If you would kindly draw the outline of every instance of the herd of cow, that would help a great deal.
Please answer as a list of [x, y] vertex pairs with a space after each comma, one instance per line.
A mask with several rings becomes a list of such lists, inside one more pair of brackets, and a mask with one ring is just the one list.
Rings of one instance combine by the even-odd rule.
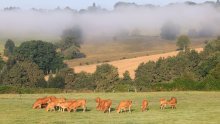
[[[78, 108], [82, 108], [84, 113], [86, 110], [86, 103], [87, 103], [85, 99], [69, 100], [64, 99], [66, 98], [57, 98], [54, 96], [47, 96], [49, 97], [38, 98], [33, 105], [33, 109], [37, 109], [46, 108], [46, 111], [62, 111], [62, 112], [66, 111], [70, 112], [72, 111], [76, 112]], [[97, 104], [96, 109], [100, 111], [103, 111], [104, 113], [108, 111], [109, 113], [111, 112], [112, 100], [108, 99], [102, 99], [98, 97], [95, 100]], [[116, 109], [117, 113], [124, 112], [128, 111], [131, 112], [132, 101], [130, 100], [124, 100], [122, 101], [121, 101]], [[160, 109], [164, 109], [169, 104], [172, 109], [176, 109], [177, 100], [175, 97], [171, 97], [170, 101], [163, 98], [160, 99]], [[142, 112], [147, 110], [148, 108], [148, 102], [145, 98], [142, 102], [141, 110]]]

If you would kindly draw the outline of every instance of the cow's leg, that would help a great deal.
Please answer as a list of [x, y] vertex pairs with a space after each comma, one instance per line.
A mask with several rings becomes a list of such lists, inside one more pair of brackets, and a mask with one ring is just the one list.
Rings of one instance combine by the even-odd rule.
[[120, 113], [121, 111], [121, 109], [119, 109], [118, 108], [117, 113]]
[[109, 107], [109, 114], [111, 111], [111, 107]]
[[65, 110], [65, 108], [61, 108], [62, 110], [63, 113]]
[[40, 110], [42, 107], [40, 103], [39, 106]]
[[129, 111], [131, 114], [131, 106], [129, 106]]
[[83, 112], [86, 112], [86, 106], [83, 106]]
[[68, 110], [66, 111], [71, 112], [71, 109], [69, 108], [66, 109]]
[[51, 111], [54, 111], [55, 113], [55, 106], [51, 108]]

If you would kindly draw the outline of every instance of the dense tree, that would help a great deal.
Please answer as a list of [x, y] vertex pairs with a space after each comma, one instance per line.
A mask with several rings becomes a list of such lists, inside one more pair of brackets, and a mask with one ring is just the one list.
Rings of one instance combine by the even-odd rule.
[[83, 42], [82, 35], [82, 31], [79, 26], [75, 26], [75, 27], [64, 30], [62, 35], [61, 36], [61, 40], [57, 45], [59, 49], [60, 47], [61, 51], [61, 52], [64, 58], [67, 59], [84, 58], [85, 56], [85, 54], [81, 53], [79, 49], [80, 49], [80, 46]]
[[140, 64], [136, 71], [135, 76], [135, 82], [136, 88], [139, 88], [137, 89], [142, 90], [143, 87], [146, 87], [152, 83], [156, 82], [155, 81], [155, 69], [156, 65], [155, 62], [149, 61], [151, 62], [149, 62], [145, 64], [144, 63]]
[[21, 61], [23, 62], [16, 63], [11, 69], [6, 71], [3, 75], [3, 84], [8, 85], [16, 86], [21, 87], [44, 87], [46, 83], [45, 83], [43, 71], [40, 70], [38, 66], [34, 63], [30, 61]]
[[116, 85], [115, 86], [115, 90], [118, 91], [122, 91], [127, 92], [136, 90], [134, 88], [134, 81], [131, 79], [129, 71], [125, 71], [125, 73], [123, 73], [123, 78], [120, 78], [120, 79]]
[[125, 71], [125, 73], [123, 73], [123, 80], [126, 81], [132, 81], [132, 79], [131, 79], [129, 71]]
[[5, 63], [1, 57], [0, 55], [0, 85], [2, 82], [3, 76], [2, 78], [3, 71], [4, 66], [5, 68]]
[[185, 35], [182, 35], [178, 37], [176, 45], [177, 45], [180, 50], [184, 50], [185, 51], [187, 49], [189, 49], [190, 41], [189, 37]]
[[205, 78], [203, 82], [204, 86], [206, 90], [219, 90], [220, 88], [220, 63], [219, 63], [214, 67], [216, 68], [213, 68]]
[[62, 35], [61, 38], [61, 50], [65, 50], [70, 47], [73, 46], [80, 47], [80, 44], [82, 44], [82, 31], [79, 26], [75, 26], [75, 27], [68, 29], [64, 30]]
[[50, 76], [48, 82], [48, 87], [51, 88], [59, 88], [63, 89], [65, 86], [65, 81], [64, 77], [58, 76], [52, 77], [54, 76]]
[[80, 52], [79, 48], [73, 45], [74, 46], [72, 46], [68, 48], [62, 52], [65, 59], [70, 59], [81, 58], [85, 58], [86, 56], [86, 55]]
[[28, 42], [24, 42], [16, 49], [15, 54], [15, 56], [16, 60], [21, 61], [28, 59], [32, 61], [38, 65], [40, 69], [42, 69], [46, 75], [47, 74], [51, 72], [50, 71], [56, 72], [55, 71], [60, 69], [64, 67], [63, 61], [61, 57], [57, 54], [55, 46], [51, 43], [40, 41], [26, 41]]
[[86, 90], [94, 90], [96, 88], [96, 84], [94, 82], [92, 74], [84, 73], [86, 72], [83, 72], [76, 74], [76, 76], [72, 89], [79, 90], [79, 89]]
[[180, 31], [180, 30], [179, 26], [171, 22], [168, 22], [164, 24], [161, 29], [161, 34], [160, 35], [163, 39], [170, 40], [175, 40], [178, 35], [179, 35]]
[[205, 46], [204, 50], [201, 55], [203, 58], [207, 58], [208, 57], [212, 54], [216, 52], [219, 52], [220, 50], [220, 39], [215, 39], [217, 40], [214, 40], [210, 42]]
[[197, 69], [198, 74], [202, 77], [200, 78], [205, 78], [209, 73], [212, 69], [214, 69], [217, 64], [220, 63], [220, 52], [217, 52], [213, 54], [208, 57], [200, 62]]
[[5, 63], [1, 57], [0, 55], [0, 71], [1, 71], [5, 64]]
[[101, 64], [103, 65], [98, 65], [94, 74], [94, 80], [96, 84], [96, 89], [99, 91], [111, 91], [113, 90], [115, 85], [119, 79], [118, 69], [115, 67], [111, 65], [107, 64]]
[[13, 54], [15, 47], [15, 46], [14, 42], [10, 39], [8, 39], [5, 44], [4, 53], [5, 56], [9, 56]]
[[73, 69], [68, 68], [64, 68], [60, 70], [56, 75], [64, 78], [65, 86], [66, 89], [72, 89], [75, 82], [76, 75]]

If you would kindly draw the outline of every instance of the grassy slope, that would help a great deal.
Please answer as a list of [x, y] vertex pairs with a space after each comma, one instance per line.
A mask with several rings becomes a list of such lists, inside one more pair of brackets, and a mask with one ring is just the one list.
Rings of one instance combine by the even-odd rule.
[[[142, 38], [132, 39], [124, 39], [121, 41], [94, 41], [88, 41], [82, 45], [81, 50], [81, 51], [87, 55], [87, 57], [82, 59], [77, 59], [66, 61], [71, 67], [76, 66], [88, 64], [92, 64], [104, 62], [113, 61], [128, 58], [134, 58], [136, 57], [149, 55], [162, 53], [174, 51], [177, 49], [175, 41], [169, 41], [163, 40], [157, 37], [152, 38], [146, 37]], [[203, 41], [206, 39], [191, 39], [192, 41], [192, 45], [191, 43], [192, 48], [196, 48], [203, 47], [204, 45]]]
[[[220, 122], [220, 117], [219, 119], [220, 111], [220, 92], [151, 92], [149, 93], [85, 93], [58, 94], [54, 95], [58, 97], [63, 96], [67, 98], [86, 98], [88, 102], [88, 111], [84, 113], [80, 111], [76, 113], [60, 112], [47, 112], [44, 110], [35, 110], [31, 109], [32, 104], [36, 98], [41, 97], [46, 95], [33, 94], [35, 95], [20, 95], [22, 96], [9, 94], [4, 95], [0, 95], [0, 124], [15, 123], [43, 123], [41, 124], [50, 123], [62, 124], [65, 123], [77, 123], [81, 124], [88, 123], [103, 123], [116, 124], [148, 123], [156, 123], [154, 124], [163, 123], [180, 123], [187, 124], [216, 123], [216, 124]], [[97, 96], [104, 98], [109, 98], [113, 100], [113, 107], [116, 107], [120, 100], [127, 99], [133, 100], [133, 110], [132, 114], [126, 113], [118, 114], [114, 111], [110, 114], [100, 112], [95, 110], [96, 105], [94, 100]], [[178, 101], [177, 109], [175, 110], [168, 109], [162, 110], [159, 109], [159, 99], [162, 97], [166, 98], [170, 98], [172, 96], [177, 97]], [[150, 103], [149, 111], [144, 113], [140, 112], [140, 105], [143, 98], [147, 98]]]

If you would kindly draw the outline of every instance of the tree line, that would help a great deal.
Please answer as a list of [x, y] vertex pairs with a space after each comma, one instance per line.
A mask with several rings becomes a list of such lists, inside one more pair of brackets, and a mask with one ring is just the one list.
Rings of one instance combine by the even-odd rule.
[[[5, 63], [0, 57], [0, 86], [11, 86], [27, 88], [54, 88], [76, 90], [85, 90], [105, 92], [124, 91], [148, 91], [179, 90], [220, 90], [220, 37], [207, 43], [203, 51], [199, 53], [197, 51], [189, 49], [190, 39], [186, 36], [180, 36], [177, 41], [177, 45], [181, 51], [176, 57], [160, 58], [157, 62], [151, 61], [145, 63], [141, 63], [135, 72], [135, 80], [131, 79], [129, 72], [127, 70], [123, 75], [123, 77], [119, 77], [118, 69], [112, 65], [106, 64], [98, 65], [95, 72], [91, 74], [85, 72], [75, 73], [73, 69], [68, 68], [63, 62], [64, 57], [61, 52], [57, 52], [57, 48], [55, 44], [42, 41], [30, 41], [24, 42], [19, 46], [17, 48], [12, 40], [8, 40], [5, 45], [5, 49], [4, 54], [10, 58]], [[45, 80], [45, 75], [49, 75], [48, 81]]]

